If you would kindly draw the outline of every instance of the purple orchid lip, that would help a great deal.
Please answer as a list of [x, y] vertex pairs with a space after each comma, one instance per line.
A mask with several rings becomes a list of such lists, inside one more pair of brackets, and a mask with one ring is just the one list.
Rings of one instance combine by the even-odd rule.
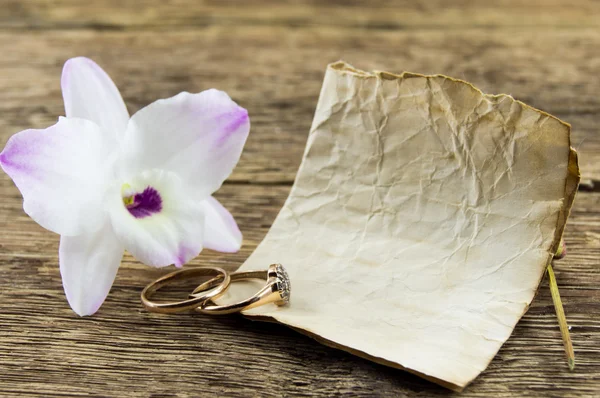
[[137, 193], [132, 197], [126, 198], [130, 200], [126, 201], [125, 202], [127, 210], [136, 218], [144, 218], [160, 212], [162, 209], [162, 199], [158, 191], [152, 187], [148, 186], [143, 192]]

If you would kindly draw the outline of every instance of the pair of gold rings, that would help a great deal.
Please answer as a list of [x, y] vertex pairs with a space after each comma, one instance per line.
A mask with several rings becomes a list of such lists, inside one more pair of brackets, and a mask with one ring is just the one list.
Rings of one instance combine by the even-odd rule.
[[[291, 284], [287, 273], [281, 264], [271, 264], [267, 270], [257, 271], [245, 271], [230, 273], [220, 268], [213, 267], [189, 268], [179, 270], [166, 275], [149, 284], [141, 293], [141, 300], [146, 309], [153, 312], [166, 313], [174, 313], [192, 310], [202, 313], [218, 315], [235, 313], [269, 303], [273, 303], [279, 306], [289, 303]], [[182, 280], [198, 276], [213, 276], [213, 278], [199, 285], [185, 300], [170, 302], [156, 302], [149, 299], [158, 290], [176, 280]], [[218, 305], [213, 302], [227, 291], [231, 282], [249, 279], [261, 279], [266, 280], [266, 285], [254, 295], [242, 301], [225, 305]]]

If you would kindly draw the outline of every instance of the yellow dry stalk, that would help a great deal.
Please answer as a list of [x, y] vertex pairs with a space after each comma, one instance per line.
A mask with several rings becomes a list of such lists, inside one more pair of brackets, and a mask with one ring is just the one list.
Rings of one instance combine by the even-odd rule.
[[573, 345], [570, 336], [569, 329], [565, 315], [554, 272], [551, 264], [548, 264], [547, 270], [549, 277], [549, 282], [551, 294], [559, 324], [569, 368], [571, 371], [574, 370], [575, 364], [575, 359]]

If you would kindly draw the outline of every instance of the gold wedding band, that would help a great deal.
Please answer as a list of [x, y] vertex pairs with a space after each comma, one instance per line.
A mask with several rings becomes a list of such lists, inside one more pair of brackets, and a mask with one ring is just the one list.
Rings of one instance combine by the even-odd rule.
[[[246, 271], [236, 272], [230, 275], [232, 283], [234, 281], [253, 279], [266, 279], [267, 285], [254, 295], [243, 301], [226, 305], [216, 305], [212, 300], [214, 296], [203, 302], [194, 310], [204, 314], [220, 315], [234, 313], [253, 308], [269, 303], [273, 303], [279, 306], [289, 303], [291, 286], [288, 274], [281, 264], [271, 264], [268, 270], [256, 271]], [[200, 292], [204, 292], [208, 289], [213, 288], [221, 283], [220, 278], [215, 278], [198, 286], [189, 297], [203, 297], [204, 293], [199, 296]]]
[[[175, 313], [190, 310], [198, 307], [206, 301], [221, 296], [229, 286], [231, 279], [230, 274], [221, 268], [211, 267], [189, 268], [179, 270], [166, 275], [156, 280], [150, 284], [142, 291], [141, 296], [142, 303], [149, 311], [163, 313]], [[216, 273], [217, 277], [210, 280], [213, 284], [201, 294], [195, 294], [191, 297], [185, 300], [173, 302], [154, 302], [149, 299], [157, 290], [173, 281], [178, 280], [186, 279], [193, 276], [214, 276]]]

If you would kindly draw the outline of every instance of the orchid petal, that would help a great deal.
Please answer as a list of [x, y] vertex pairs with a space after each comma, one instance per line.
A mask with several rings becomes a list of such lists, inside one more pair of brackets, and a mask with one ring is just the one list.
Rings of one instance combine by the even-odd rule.
[[44, 228], [63, 235], [77, 235], [99, 229], [103, 220], [102, 197], [106, 179], [106, 165], [109, 160], [107, 144], [99, 127], [92, 122], [81, 119], [60, 118], [57, 124], [44, 130], [25, 130], [11, 137], [0, 155], [0, 164], [4, 171], [11, 177], [24, 197], [24, 211]]
[[[180, 266], [199, 254], [202, 248], [204, 225], [204, 217], [203, 206], [185, 191], [182, 180], [174, 173], [161, 170], [152, 170], [143, 172], [127, 181], [125, 190], [112, 192], [108, 196], [109, 212], [116, 232], [126, 249], [140, 261], [148, 265], [160, 267], [172, 264]], [[143, 207], [127, 207], [123, 202], [135, 197], [141, 197], [140, 202]], [[135, 204], [135, 198], [130, 203]]]
[[238, 161], [248, 134], [250, 125], [247, 111], [239, 106], [224, 92], [212, 89], [197, 94], [181, 93], [171, 98], [154, 102], [133, 115], [128, 126], [124, 143], [124, 159], [123, 164], [131, 174], [153, 168], [158, 168], [175, 172], [180, 175], [188, 186], [195, 190], [198, 198], [205, 198], [220, 187], [222, 183], [229, 175]]
[[231, 253], [239, 251], [242, 243], [242, 234], [231, 214], [213, 197], [209, 197], [208, 199], [202, 202], [205, 214], [205, 218], [204, 247], [210, 249], [222, 252]]
[[66, 116], [86, 119], [94, 122], [118, 141], [122, 138], [127, 126], [129, 115], [127, 109], [119, 91], [109, 76], [93, 61], [84, 57], [68, 59], [63, 68], [61, 83]]
[[107, 217], [103, 226], [95, 232], [72, 237], [62, 236], [60, 241], [59, 254], [60, 271], [66, 296], [69, 303], [74, 312], [81, 316], [91, 315], [96, 312], [104, 301], [109, 292], [114, 280], [123, 255], [124, 250], [122, 245], [116, 236]]

